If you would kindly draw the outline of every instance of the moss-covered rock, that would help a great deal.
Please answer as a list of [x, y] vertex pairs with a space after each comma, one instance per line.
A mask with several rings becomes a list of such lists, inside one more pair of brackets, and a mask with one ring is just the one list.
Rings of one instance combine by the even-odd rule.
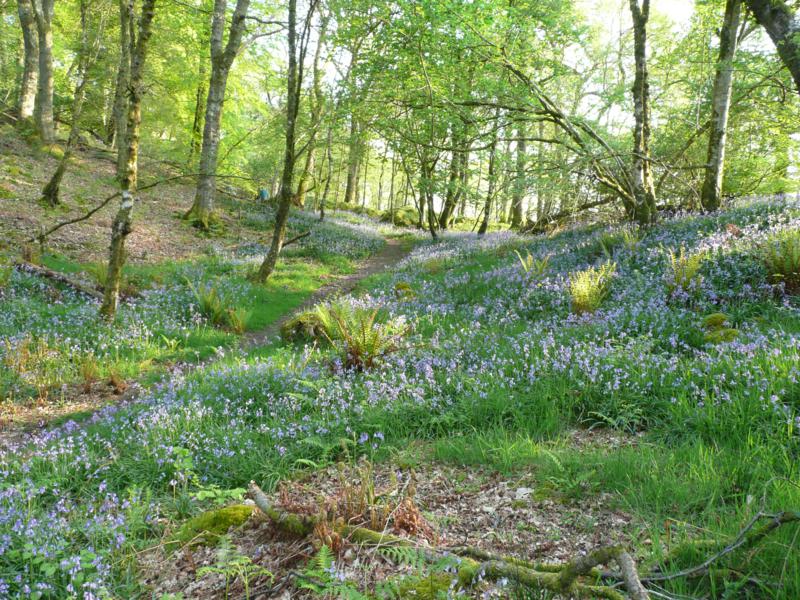
[[722, 313], [715, 313], [708, 315], [704, 318], [703, 323], [704, 328], [709, 331], [724, 328], [729, 322], [729, 318], [726, 314]]
[[181, 546], [186, 544], [197, 545], [214, 545], [218, 539], [232, 528], [240, 526], [248, 520], [255, 508], [251, 505], [237, 504], [207, 511], [200, 514], [185, 522], [179, 529], [174, 538]]
[[413, 227], [417, 225], [419, 218], [419, 213], [414, 207], [401, 207], [394, 210], [395, 211], [388, 210], [383, 213], [380, 218], [381, 221], [387, 223], [392, 223], [397, 226], [402, 227]]
[[404, 300], [413, 298], [416, 295], [411, 285], [406, 282], [400, 282], [396, 283], [394, 287], [395, 293], [398, 299]]

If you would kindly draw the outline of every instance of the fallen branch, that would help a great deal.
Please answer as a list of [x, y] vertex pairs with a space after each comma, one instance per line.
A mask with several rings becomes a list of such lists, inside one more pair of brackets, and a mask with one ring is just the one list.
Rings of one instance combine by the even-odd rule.
[[[428, 562], [437, 562], [447, 556], [455, 556], [457, 560], [457, 577], [460, 587], [468, 587], [479, 578], [494, 581], [506, 579], [527, 587], [546, 590], [571, 597], [582, 598], [604, 598], [608, 600], [625, 600], [625, 596], [611, 585], [596, 585], [600, 575], [595, 566], [616, 561], [622, 572], [621, 580], [625, 585], [630, 598], [634, 600], [649, 600], [649, 595], [640, 581], [632, 557], [620, 547], [614, 546], [601, 548], [588, 555], [580, 557], [561, 565], [534, 565], [525, 561], [496, 556], [475, 548], [455, 548], [448, 551], [425, 547], [419, 548], [421, 556]], [[294, 535], [305, 536], [311, 533], [320, 520], [316, 516], [300, 515], [275, 507], [255, 482], [251, 482], [248, 491], [249, 496], [260, 510], [279, 528]], [[333, 524], [339, 534], [358, 544], [375, 547], [397, 546], [402, 547], [419, 547], [413, 540], [341, 522]]]
[[72, 279], [61, 273], [44, 267], [27, 262], [18, 262], [13, 265], [16, 269], [32, 273], [36, 275], [50, 279], [67, 285], [86, 295], [90, 296], [101, 301], [103, 297], [101, 292], [94, 288]]
[[305, 232], [297, 235], [291, 238], [283, 243], [283, 247], [285, 247], [302, 239], [310, 235], [312, 231], [307, 231]]

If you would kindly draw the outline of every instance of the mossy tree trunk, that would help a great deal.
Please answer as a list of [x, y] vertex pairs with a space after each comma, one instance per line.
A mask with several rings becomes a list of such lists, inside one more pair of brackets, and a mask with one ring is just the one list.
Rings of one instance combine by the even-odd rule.
[[746, 0], [746, 4], [760, 25], [765, 29], [775, 45], [782, 61], [791, 74], [798, 90], [800, 93], [800, 15], [784, 0]]
[[115, 94], [107, 131], [107, 141], [113, 147], [117, 147], [117, 155], [116, 174], [119, 181], [124, 178], [127, 165], [126, 151], [127, 152], [126, 140], [131, 62], [131, 50], [135, 42], [135, 24], [133, 0], [119, 0], [119, 17], [120, 35], [119, 40], [120, 54], [116, 80]]
[[117, 310], [122, 269], [126, 259], [125, 242], [132, 229], [132, 211], [134, 207], [138, 175], [138, 156], [141, 120], [141, 107], [143, 91], [143, 76], [148, 42], [152, 33], [152, 23], [155, 13], [156, 0], [144, 0], [139, 21], [138, 37], [132, 50], [131, 74], [129, 88], [130, 95], [125, 144], [127, 149], [126, 156], [127, 171], [121, 182], [122, 196], [120, 207], [112, 224], [112, 230], [108, 268], [100, 312], [106, 319], [113, 319]]

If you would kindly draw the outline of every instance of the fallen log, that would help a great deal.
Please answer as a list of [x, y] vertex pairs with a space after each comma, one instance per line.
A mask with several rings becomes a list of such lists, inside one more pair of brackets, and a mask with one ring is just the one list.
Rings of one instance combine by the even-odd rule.
[[[425, 561], [432, 563], [441, 561], [443, 557], [452, 556], [457, 558], [457, 583], [465, 589], [479, 579], [494, 581], [505, 579], [527, 587], [577, 598], [603, 598], [609, 600], [625, 600], [626, 596], [611, 584], [599, 584], [600, 573], [596, 568], [599, 564], [617, 563], [621, 572], [617, 582], [624, 584], [628, 594], [627, 598], [634, 600], [649, 600], [650, 596], [642, 584], [632, 557], [619, 546], [604, 547], [560, 565], [536, 565], [523, 560], [496, 556], [476, 548], [461, 548], [441, 549], [418, 545], [414, 540], [341, 522], [334, 524], [339, 533], [354, 543], [366, 546], [379, 547], [393, 546], [418, 548]], [[248, 495], [256, 505], [276, 526], [284, 531], [302, 537], [311, 534], [319, 522], [319, 518], [311, 515], [299, 515], [274, 506], [255, 482], [251, 482], [248, 489]]]
[[102, 293], [95, 288], [73, 279], [59, 272], [28, 262], [18, 262], [14, 264], [14, 268], [40, 276], [67, 285], [84, 294], [99, 300], [103, 299]]

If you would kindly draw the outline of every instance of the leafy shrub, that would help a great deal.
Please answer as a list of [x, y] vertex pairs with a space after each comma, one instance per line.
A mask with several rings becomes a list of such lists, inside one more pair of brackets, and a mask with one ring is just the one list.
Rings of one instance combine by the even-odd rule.
[[408, 327], [400, 320], [380, 322], [378, 309], [353, 308], [344, 304], [317, 308], [324, 334], [330, 343], [341, 352], [342, 363], [345, 368], [360, 371], [374, 367], [381, 358], [400, 349], [399, 341], [408, 331]]
[[227, 320], [227, 312], [216, 286], [195, 286], [187, 279], [187, 284], [191, 290], [199, 311], [208, 321], [214, 325], [224, 325]]
[[414, 290], [410, 284], [406, 282], [397, 282], [394, 287], [395, 294], [398, 299], [405, 300], [413, 298], [415, 294]]
[[253, 312], [251, 310], [241, 307], [227, 309], [225, 313], [227, 326], [235, 333], [240, 334], [244, 333], [248, 328]]
[[524, 259], [518, 251], [515, 251], [519, 259], [521, 266], [525, 273], [534, 275], [536, 277], [542, 277], [548, 268], [550, 259], [549, 254], [540, 259], [535, 258], [528, 250]]
[[760, 250], [760, 255], [772, 283], [783, 283], [786, 292], [790, 294], [800, 294], [800, 230], [796, 229], [783, 232], [774, 236], [763, 245]]
[[669, 251], [669, 259], [667, 285], [668, 290], [671, 295], [678, 291], [688, 293], [701, 282], [700, 268], [706, 256], [706, 252], [697, 252], [693, 254], [688, 254], [683, 246], [678, 253], [672, 250]]
[[594, 313], [610, 293], [612, 279], [616, 271], [616, 263], [609, 261], [598, 267], [593, 267], [570, 275], [570, 291], [572, 311], [576, 314]]

